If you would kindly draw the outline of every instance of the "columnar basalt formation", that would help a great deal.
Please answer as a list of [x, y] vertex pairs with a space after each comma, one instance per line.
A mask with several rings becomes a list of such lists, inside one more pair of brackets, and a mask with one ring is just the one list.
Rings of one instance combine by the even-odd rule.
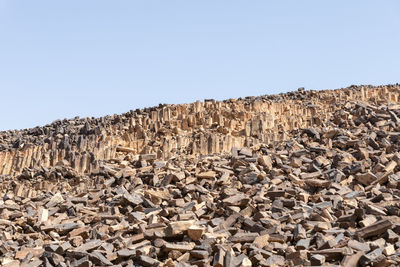
[[46, 126], [19, 131], [8, 131], [0, 133], [0, 265], [7, 267], [67, 267], [116, 266], [120, 267], [149, 266], [183, 267], [190, 266], [240, 267], [261, 266], [400, 266], [400, 85], [378, 86], [362, 86], [330, 91], [305, 91], [301, 88], [296, 92], [271, 96], [253, 97], [218, 102], [213, 100], [180, 105], [167, 105], [96, 119], [78, 119], [58, 121]]
[[115, 158], [117, 151], [130, 149], [135, 155], [154, 153], [158, 158], [165, 159], [178, 154], [205, 155], [230, 152], [233, 147], [251, 146], [260, 143], [268, 143], [287, 139], [287, 133], [294, 129], [311, 127], [313, 125], [322, 125], [337, 110], [342, 108], [343, 104], [356, 101], [364, 101], [378, 104], [399, 102], [400, 86], [396, 85], [374, 87], [362, 86], [336, 90], [314, 91], [302, 91], [270, 96], [252, 97], [222, 101], [207, 100], [190, 104], [172, 105], [161, 105], [157, 107], [133, 111], [124, 114], [104, 117], [98, 119], [90, 118], [57, 121], [47, 126], [19, 131], [0, 132], [0, 174], [14, 175], [22, 172], [24, 168], [49, 167], [55, 166], [60, 160], [67, 160], [77, 172], [89, 172], [97, 168], [99, 161]]

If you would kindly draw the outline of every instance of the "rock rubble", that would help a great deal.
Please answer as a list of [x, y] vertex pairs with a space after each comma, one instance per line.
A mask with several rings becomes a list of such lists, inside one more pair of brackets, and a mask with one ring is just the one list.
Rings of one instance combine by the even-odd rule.
[[[112, 157], [99, 159], [89, 170], [76, 168], [69, 159], [58, 156], [56, 164], [25, 167], [11, 175], [0, 175], [0, 261], [3, 266], [222, 266], [226, 267], [243, 266], [400, 266], [400, 260], [400, 106], [390, 99], [386, 101], [347, 101], [328, 116], [320, 117], [320, 123], [288, 129], [286, 138], [272, 142], [248, 142], [246, 146], [232, 146], [228, 152], [223, 150], [212, 153], [187, 153], [176, 151], [168, 157], [162, 157], [156, 150], [138, 154], [136, 149], [124, 143], [116, 143]], [[73, 139], [74, 134], [93, 136], [101, 135], [100, 131], [88, 124], [74, 133], [64, 129]], [[20, 140], [12, 145], [15, 152], [25, 141], [36, 142], [31, 135], [21, 134]], [[304, 102], [311, 93], [301, 92], [283, 96]], [[250, 104], [258, 99], [248, 98]]]

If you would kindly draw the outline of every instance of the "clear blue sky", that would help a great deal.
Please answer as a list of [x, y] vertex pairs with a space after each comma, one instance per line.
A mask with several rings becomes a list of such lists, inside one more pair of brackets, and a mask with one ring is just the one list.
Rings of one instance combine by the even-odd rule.
[[105, 115], [125, 112], [133, 109], [165, 103], [184, 103], [206, 98], [223, 99], [291, 91], [303, 86], [307, 89], [323, 89], [344, 87], [354, 84], [383, 84], [400, 82], [400, 1], [360, 1], [298, 1], [237, 1], [141, 0], [112, 1], [90, 0], [47, 1], [37, 0], [0, 0], [0, 130], [26, 128], [47, 124], [57, 119]]

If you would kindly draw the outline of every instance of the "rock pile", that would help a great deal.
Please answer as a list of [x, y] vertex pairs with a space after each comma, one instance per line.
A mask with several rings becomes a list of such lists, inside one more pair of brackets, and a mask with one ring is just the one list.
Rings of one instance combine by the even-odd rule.
[[113, 158], [99, 161], [98, 166], [89, 172], [79, 172], [66, 160], [61, 159], [54, 166], [26, 167], [16, 176], [1, 175], [0, 226], [0, 258], [2, 266], [210, 266], [232, 267], [237, 266], [400, 266], [400, 105], [390, 104], [360, 103], [355, 101], [346, 103], [318, 125], [291, 130], [286, 140], [268, 143], [259, 142], [247, 147], [233, 147], [229, 153], [216, 153], [208, 155], [177, 154], [168, 158], [161, 158], [156, 153], [136, 154], [132, 148], [119, 146]]

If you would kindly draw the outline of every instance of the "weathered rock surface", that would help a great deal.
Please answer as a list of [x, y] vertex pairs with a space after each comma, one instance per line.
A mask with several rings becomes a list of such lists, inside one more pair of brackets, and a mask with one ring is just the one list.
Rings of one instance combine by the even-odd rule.
[[400, 260], [400, 124], [399, 85], [375, 87], [355, 87], [332, 91], [302, 91], [274, 96], [241, 99], [218, 102], [209, 100], [185, 105], [168, 105], [97, 119], [79, 119], [59, 121], [47, 126], [33, 129], [0, 133], [0, 235], [0, 262], [2, 266], [379, 266], [400, 266]]
[[[130, 152], [134, 155], [142, 154], [163, 159], [167, 159], [175, 155], [207, 155], [217, 153], [229, 153], [233, 147], [242, 148], [264, 143], [286, 140], [290, 139], [290, 131], [302, 128], [311, 134], [318, 134], [307, 128], [318, 126], [322, 127], [325, 121], [331, 119], [334, 112], [341, 111], [342, 107], [353, 102], [367, 102], [376, 104], [399, 103], [399, 85], [377, 86], [353, 86], [346, 89], [318, 91], [301, 91], [269, 96], [251, 97], [221, 101], [207, 100], [190, 104], [174, 105], [160, 105], [156, 107], [133, 111], [120, 115], [116, 115], [99, 118], [76, 118], [68, 120], [59, 120], [45, 126], [25, 130], [0, 132], [0, 174], [20, 174], [26, 168], [30, 169], [43, 166], [47, 168], [56, 166], [58, 164], [69, 165], [78, 172], [90, 172], [98, 168], [100, 161], [117, 158], [120, 152]], [[398, 117], [392, 110], [383, 117], [378, 113], [374, 119], [378, 124], [398, 123]], [[336, 118], [336, 120], [345, 120], [344, 114]], [[371, 138], [371, 147], [376, 146]], [[336, 134], [333, 128], [331, 135]]]

